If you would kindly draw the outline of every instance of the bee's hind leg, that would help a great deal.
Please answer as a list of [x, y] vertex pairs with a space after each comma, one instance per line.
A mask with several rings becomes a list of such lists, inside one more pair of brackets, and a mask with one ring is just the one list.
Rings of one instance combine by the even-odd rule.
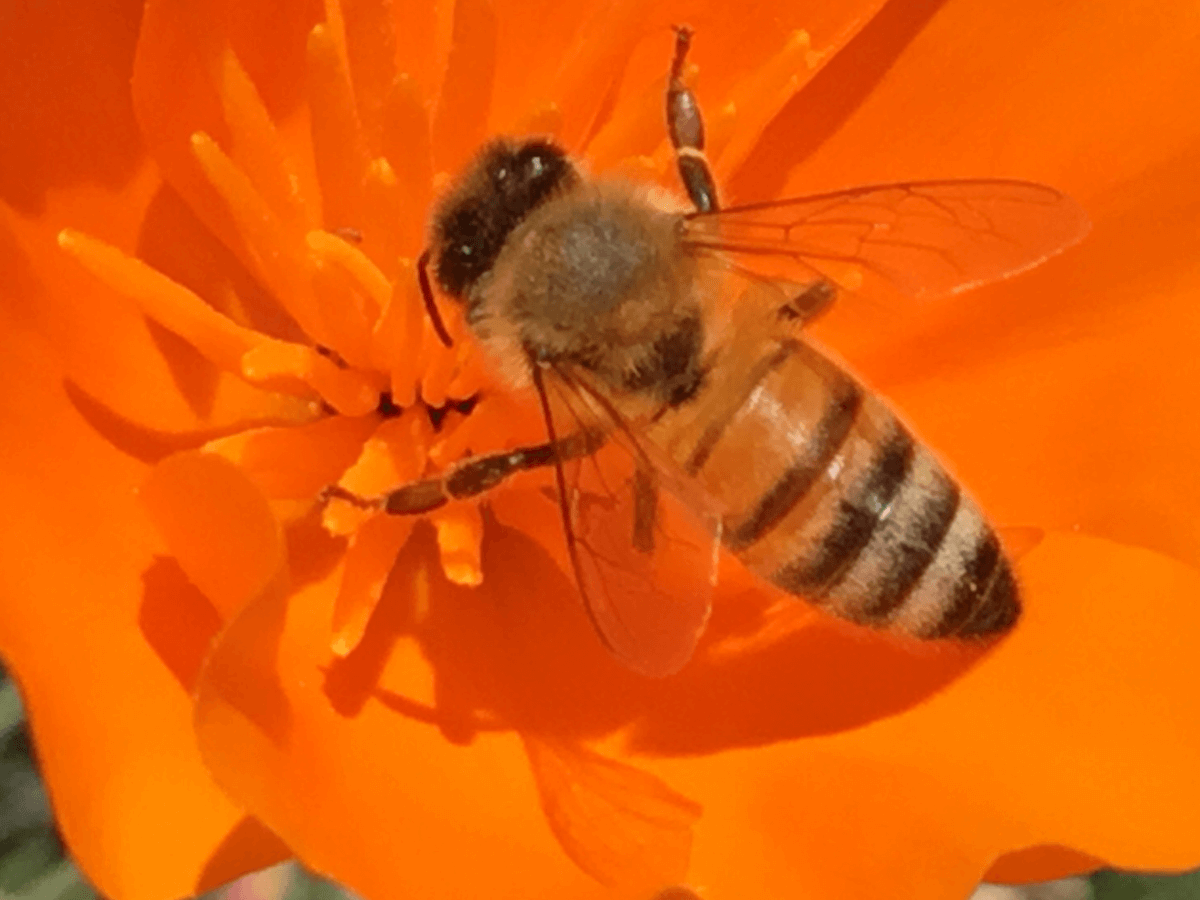
[[691, 42], [692, 30], [686, 26], [675, 26], [676, 43], [666, 95], [666, 115], [669, 135], [676, 154], [677, 164], [684, 187], [698, 212], [711, 212], [719, 208], [715, 183], [704, 149], [704, 131], [702, 117], [695, 95], [683, 82], [684, 62]]

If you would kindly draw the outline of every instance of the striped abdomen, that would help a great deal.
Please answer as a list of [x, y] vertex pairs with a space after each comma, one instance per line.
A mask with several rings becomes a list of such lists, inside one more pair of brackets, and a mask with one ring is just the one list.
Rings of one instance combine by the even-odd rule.
[[974, 503], [882, 403], [812, 347], [798, 341], [785, 341], [760, 361], [733, 396], [707, 409], [686, 441], [674, 441], [676, 458], [726, 507], [723, 541], [752, 570], [786, 590], [856, 622], [895, 629], [929, 638], [982, 635], [1008, 630], [1019, 614], [1016, 583], [996, 536]]

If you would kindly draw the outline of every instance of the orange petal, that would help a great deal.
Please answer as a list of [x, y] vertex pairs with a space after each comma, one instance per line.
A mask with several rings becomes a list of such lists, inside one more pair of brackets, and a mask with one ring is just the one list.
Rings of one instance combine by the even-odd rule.
[[[263, 17], [255, 6], [233, 2], [172, 2], [145, 4], [132, 83], [133, 104], [144, 140], [167, 180], [227, 246], [237, 251], [242, 244], [230, 213], [201, 170], [189, 146], [190, 136], [200, 130], [211, 135], [224, 147], [231, 134], [226, 125], [218, 72], [223, 71], [219, 62], [223, 53], [232, 52], [240, 62], [277, 127], [282, 114], [296, 107], [304, 81], [304, 36], [312, 26], [316, 9], [307, 9], [295, 15]], [[310, 205], [319, 200], [313, 173], [296, 157], [298, 190]]]
[[[122, 428], [170, 433], [227, 428], [239, 422], [304, 418], [303, 405], [259, 390], [217, 368], [188, 345], [148, 322], [134, 305], [83, 268], [67, 260], [55, 239], [59, 229], [40, 223], [0, 216], [0, 259], [6, 272], [0, 304], [21, 322], [40, 331], [62, 358], [73, 396], [109, 420], [120, 420]], [[71, 204], [77, 215], [77, 223], [112, 243], [113, 222], [100, 202], [78, 203]], [[153, 179], [140, 186], [130, 204], [140, 208], [145, 190], [159, 185]], [[136, 242], [130, 235], [117, 235], [121, 249]]]
[[160, 533], [189, 580], [213, 603], [223, 619], [227, 619], [282, 571], [283, 551], [278, 526], [261, 492], [233, 463], [214, 453], [187, 452], [174, 455], [158, 464], [140, 491], [141, 498]]
[[[0, 75], [0, 111], [5, 125], [0, 140], [0, 200], [25, 215], [43, 214], [52, 195], [83, 185], [95, 185], [106, 191], [120, 190], [142, 163], [144, 155], [128, 92], [142, 5], [128, 2], [100, 8], [74, 9], [55, 7], [30, 8], [7, 20], [0, 41], [0, 51], [10, 63]], [[113, 219], [130, 221], [124, 211], [113, 210]]]
[[[213, 784], [197, 752], [192, 728], [189, 683], [215, 627], [215, 613], [163, 556], [162, 544], [134, 497], [147, 468], [102, 439], [75, 410], [64, 390], [51, 350], [36, 336], [7, 324], [0, 331], [0, 418], [5, 432], [0, 448], [9, 505], [0, 553], [0, 651], [23, 691], [39, 762], [49, 787], [58, 824], [74, 857], [103, 895], [138, 900], [193, 895], [212, 873], [225, 879], [276, 860], [288, 853], [259, 826], [238, 827], [244, 813]], [[176, 823], [166, 835], [163, 821]]]
[[[1163, 6], [1154, 14], [1130, 19], [1121, 3], [1090, 4], [1078, 0], [1049, 7], [1031, 0], [994, 8], [963, 2], [942, 4], [927, 19], [890, 6], [787, 109], [773, 128], [773, 145], [750, 157], [734, 180], [738, 196], [748, 200], [892, 179], [1009, 176], [1039, 179], [1068, 192], [1089, 207], [1105, 190], [1165, 162], [1194, 144], [1197, 134], [1197, 96], [1189, 88], [1200, 75], [1200, 61], [1189, 51], [1196, 26], [1189, 7]], [[783, 187], [785, 174], [802, 161], [803, 165]]]
[[453, 35], [444, 83], [432, 122], [433, 149], [435, 166], [438, 170], [456, 172], [483, 142], [488, 110], [492, 102], [497, 33], [497, 18], [490, 0], [464, 0], [454, 4]]
[[[496, 616], [522, 615], [485, 584], [477, 589], [456, 588], [442, 580], [427, 528], [403, 550], [362, 645], [343, 661], [331, 658], [328, 626], [338, 585], [336, 575], [303, 590], [291, 600], [285, 619], [283, 604], [264, 598], [245, 612], [224, 636], [209, 664], [211, 674], [199, 690], [197, 725], [206, 760], [222, 785], [248, 807], [260, 812], [317, 870], [334, 875], [362, 896], [468, 896], [484, 892], [495, 898], [542, 896], [600, 897], [606, 895], [566, 857], [547, 828], [520, 739], [516, 735], [478, 733], [474, 697], [488, 688], [488, 670], [501, 679], [511, 678], [511, 663], [496, 668], [495, 653], [520, 658], [520, 648], [489, 643]], [[451, 690], [469, 703], [434, 709], [396, 694], [428, 683], [430, 666], [401, 634], [414, 628], [415, 581], [428, 582], [426, 627], [436, 629], [425, 652], [435, 655], [434, 669], [470, 679]], [[518, 550], [502, 568], [501, 578], [531, 577], [530, 559]], [[308, 784], [303, 810], [287, 799], [299, 784]], [[333, 825], [349, 817], [359, 823], [353, 832]], [[460, 621], [463, 630], [438, 626], [447, 616]], [[457, 649], [441, 643], [457, 634], [464, 640]], [[476, 863], [471, 866], [454, 865], [465, 853]], [[272, 661], [277, 668], [266, 672], [256, 661]], [[496, 872], [520, 873], [519, 877], [496, 879]], [[385, 662], [387, 680], [375, 694]], [[471, 622], [486, 630], [471, 635]]]
[[252, 429], [207, 443], [204, 450], [224, 457], [239, 467], [269, 499], [312, 499], [325, 487], [335, 483], [358, 456], [363, 443], [377, 427], [378, 419], [373, 416], [357, 417], [336, 416], [293, 427]]

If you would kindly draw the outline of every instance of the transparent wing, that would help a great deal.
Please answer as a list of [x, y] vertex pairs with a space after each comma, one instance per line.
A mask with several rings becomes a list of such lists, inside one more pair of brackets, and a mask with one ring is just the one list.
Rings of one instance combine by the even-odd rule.
[[569, 554], [585, 609], [600, 639], [619, 661], [642, 674], [658, 677], [676, 673], [690, 658], [708, 619], [717, 568], [719, 541], [719, 517], [688, 479], [675, 475], [670, 464], [580, 374], [551, 369], [546, 378], [548, 392], [555, 395], [554, 429], [559, 433], [600, 432], [607, 437], [600, 449], [587, 456], [562, 462], [564, 486], [560, 499]]
[[850, 290], [858, 289], [860, 275], [878, 276], [913, 297], [933, 297], [949, 295], [1012, 276], [1037, 265], [1081, 240], [1091, 227], [1085, 212], [1071, 199], [1053, 188], [1029, 182], [995, 179], [914, 182], [867, 186], [818, 195], [756, 204], [686, 216], [686, 241], [691, 247], [791, 260], [804, 273], [795, 280], [806, 281], [814, 269]]

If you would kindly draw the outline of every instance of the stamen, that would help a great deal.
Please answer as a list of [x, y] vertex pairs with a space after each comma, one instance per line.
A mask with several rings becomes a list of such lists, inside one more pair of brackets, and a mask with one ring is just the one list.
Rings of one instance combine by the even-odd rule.
[[377, 322], [372, 336], [371, 357], [374, 367], [390, 373], [390, 386], [393, 402], [398, 406], [406, 408], [415, 404], [420, 373], [419, 366], [420, 346], [423, 339], [424, 313], [418, 290], [414, 261], [404, 257], [399, 262], [390, 298]]
[[482, 517], [477, 504], [473, 502], [453, 502], [428, 515], [436, 529], [442, 567], [447, 579], [453, 583], [465, 586], [478, 586], [483, 580], [481, 565], [481, 545], [483, 529]]
[[564, 116], [561, 109], [557, 103], [546, 103], [536, 108], [518, 123], [516, 134], [558, 136], [562, 129]]
[[398, 486], [414, 480], [426, 474], [429, 444], [433, 437], [433, 428], [423, 410], [418, 407], [410, 407], [401, 416], [383, 421], [363, 445], [358, 457], [344, 472], [338, 482], [340, 487], [358, 496], [370, 498], [381, 497]]
[[476, 395], [493, 383], [491, 368], [480, 352], [465, 346], [465, 341], [458, 358], [458, 371], [447, 388], [446, 393], [449, 398], [467, 398]]
[[619, 82], [634, 48], [644, 33], [644, 24], [651, 6], [642, 0], [627, 0], [603, 6], [580, 30], [579, 37], [563, 56], [564, 64], [552, 82], [564, 117], [559, 136], [566, 147], [581, 151], [586, 148], [588, 139], [596, 134], [612, 111], [612, 93]]
[[316, 25], [310, 33], [307, 46], [308, 86], [313, 150], [326, 225], [361, 225], [364, 218], [362, 188], [369, 163], [369, 156], [356, 107], [348, 69], [336, 38], [325, 25]]
[[295, 167], [253, 82], [230, 47], [226, 46], [218, 56], [215, 66], [214, 79], [230, 134], [233, 160], [248, 177], [265, 201], [291, 228], [307, 228], [314, 224], [313, 215], [299, 189]]
[[[587, 147], [587, 156], [599, 171], [633, 155], [650, 155], [667, 141], [664, 120], [664, 99], [668, 77], [664, 74], [655, 81], [650, 88], [621, 105], [613, 117], [596, 135]], [[697, 67], [690, 63], [685, 66], [685, 82], [693, 84]]]
[[391, 0], [356, 0], [342, 11], [346, 58], [357, 109], [367, 146], [372, 154], [379, 154], [388, 92], [396, 78], [396, 60], [407, 58], [397, 55], [397, 13]]
[[426, 404], [435, 407], [444, 406], [449, 396], [449, 386], [458, 374], [460, 361], [476, 351], [467, 339], [461, 317], [452, 306], [445, 310], [445, 324], [452, 340], [452, 347], [444, 346], [427, 317], [424, 321], [424, 332], [418, 367], [419, 371], [419, 394]]
[[416, 82], [408, 75], [402, 74], [395, 81], [388, 96], [384, 116], [382, 151], [397, 178], [400, 208], [400, 215], [392, 225], [395, 230], [398, 252], [415, 257], [420, 252], [425, 224], [424, 217], [432, 196], [432, 162], [429, 118]]
[[750, 74], [730, 92], [729, 101], [737, 111], [736, 119], [722, 119], [710, 127], [710, 156], [719, 181], [726, 181], [745, 160], [767, 126], [785, 105], [811, 78], [814, 72], [809, 62], [811, 39], [806, 31], [798, 30], [791, 34], [786, 45], [762, 66], [752, 68]]
[[225, 202], [239, 229], [251, 267], [306, 333], [316, 341], [327, 342], [326, 334], [310, 284], [312, 269], [299, 235], [290, 233], [245, 175], [208, 135], [198, 132], [192, 136], [193, 151], [208, 180]]
[[318, 256], [321, 262], [346, 274], [353, 282], [359, 293], [369, 303], [364, 312], [374, 323], [388, 303], [392, 292], [392, 286], [383, 274], [362, 251], [342, 238], [322, 230], [314, 230], [307, 234], [307, 246]]
[[207, 304], [197, 295], [146, 264], [99, 240], [69, 229], [65, 229], [58, 234], [58, 244], [101, 281], [134, 303], [144, 315], [188, 341], [205, 357], [226, 371], [238, 372], [244, 354], [269, 339], [257, 332], [237, 324]]
[[[325, 231], [313, 231], [307, 237], [307, 245], [313, 253], [314, 263], [313, 289], [321, 308], [322, 318], [330, 335], [329, 346], [351, 365], [366, 368], [370, 366], [370, 337], [379, 313], [375, 299], [363, 283], [363, 279], [383, 282], [383, 277], [358, 249]], [[385, 291], [391, 287], [384, 282]]]
[[364, 369], [369, 366], [369, 342], [373, 324], [365, 311], [368, 301], [362, 296], [359, 286], [340, 268], [323, 263], [314, 267], [313, 289], [321, 305], [329, 336], [328, 342], [322, 346], [333, 351], [343, 364]]
[[329, 534], [335, 537], [351, 537], [368, 523], [374, 515], [378, 515], [378, 509], [365, 509], [359, 504], [348, 502], [342, 498], [334, 497], [327, 501], [321, 514], [322, 528]]
[[369, 620], [379, 601], [398, 554], [408, 539], [417, 520], [413, 517], [377, 514], [368, 520], [353, 534], [346, 552], [341, 580], [333, 611], [331, 651], [338, 657], [345, 657], [359, 645]]
[[394, 276], [396, 263], [401, 248], [397, 225], [405, 216], [404, 200], [401, 194], [398, 178], [385, 157], [376, 157], [369, 162], [363, 186], [363, 199], [365, 239], [362, 250], [385, 278]]
[[373, 373], [339, 366], [310, 347], [270, 339], [249, 350], [241, 359], [240, 372], [251, 383], [274, 390], [296, 394], [298, 385], [314, 391], [331, 407], [346, 416], [364, 416], [374, 411], [383, 388], [382, 379]]
[[454, 6], [452, 41], [442, 91], [434, 113], [432, 132], [436, 168], [458, 171], [485, 138], [487, 120], [491, 102], [496, 63], [497, 25], [496, 14], [489, 0], [459, 0]]
[[324, 0], [323, 4], [325, 21], [323, 27], [329, 38], [332, 46], [347, 72], [349, 71], [349, 57], [347, 45], [345, 22], [340, 0]]

